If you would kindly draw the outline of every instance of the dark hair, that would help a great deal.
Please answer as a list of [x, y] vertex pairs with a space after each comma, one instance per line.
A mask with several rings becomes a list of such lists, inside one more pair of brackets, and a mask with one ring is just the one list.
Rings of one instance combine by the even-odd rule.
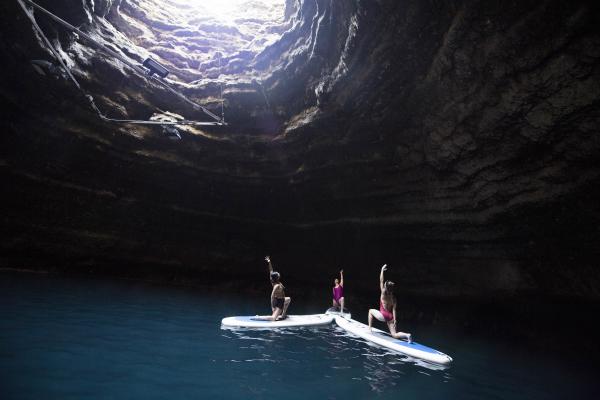
[[274, 271], [270, 274], [270, 278], [271, 282], [275, 282], [273, 283], [279, 282], [280, 276], [280, 274], [279, 273]]
[[388, 281], [385, 282], [384, 285], [385, 290], [391, 293], [393, 292], [394, 286], [395, 285], [394, 282], [388, 280]]

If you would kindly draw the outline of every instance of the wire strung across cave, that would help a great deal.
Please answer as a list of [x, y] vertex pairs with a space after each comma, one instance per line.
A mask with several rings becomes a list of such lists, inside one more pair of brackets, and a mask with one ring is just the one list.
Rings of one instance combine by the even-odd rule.
[[[169, 73], [166, 69], [155, 61], [150, 58], [144, 62], [145, 70], [130, 61], [115, 51], [100, 43], [76, 27], [70, 24], [54, 14], [30, 0], [17, 0], [26, 15], [30, 20], [34, 28], [48, 47], [74, 85], [82, 92], [92, 108], [102, 120], [109, 122], [144, 125], [159, 125], [163, 126], [176, 125], [227, 125], [224, 118], [222, 91], [221, 87], [221, 109], [222, 113], [221, 118], [203, 106], [193, 101], [183, 94], [172, 87], [163, 78]], [[202, 121], [171, 119], [173, 120], [159, 119], [154, 120], [124, 119], [112, 118], [105, 115], [97, 106], [92, 95], [86, 93], [65, 62], [46, 36], [36, 21], [32, 10], [28, 9], [25, 2], [65, 27], [96, 45], [99, 49], [121, 61], [139, 75], [158, 84], [172, 93], [185, 102], [191, 105], [194, 109], [202, 111], [215, 120], [213, 121]]]

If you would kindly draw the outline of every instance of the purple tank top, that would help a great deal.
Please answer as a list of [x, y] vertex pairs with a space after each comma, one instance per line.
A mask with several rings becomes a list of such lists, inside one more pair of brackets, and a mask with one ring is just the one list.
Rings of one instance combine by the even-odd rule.
[[340, 298], [344, 297], [343, 286], [339, 285], [341, 286], [335, 287], [333, 289], [333, 297], [337, 302]]

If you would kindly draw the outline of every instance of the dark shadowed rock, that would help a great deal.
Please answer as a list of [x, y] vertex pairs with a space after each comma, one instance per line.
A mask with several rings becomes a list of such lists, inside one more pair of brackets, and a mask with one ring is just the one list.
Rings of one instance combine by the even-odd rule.
[[[170, 142], [159, 128], [109, 124], [98, 119], [81, 95], [66, 79], [45, 79], [31, 67], [30, 59], [50, 59], [14, 1], [0, 5], [3, 29], [0, 54], [3, 61], [0, 100], [3, 112], [0, 169], [4, 190], [0, 265], [114, 274], [133, 277], [212, 282], [215, 278], [264, 279], [262, 257], [269, 252], [297, 286], [328, 278], [341, 265], [355, 277], [355, 286], [369, 288], [376, 281], [379, 264], [387, 262], [404, 292], [448, 296], [487, 296], [530, 291], [598, 299], [600, 276], [595, 268], [599, 254], [600, 112], [600, 24], [597, 7], [586, 1], [361, 1], [289, 0], [277, 18], [267, 19], [273, 9], [239, 18], [233, 23], [189, 9], [176, 11], [167, 3], [152, 12], [153, 1], [62, 1], [40, 3], [137, 64], [150, 54], [170, 69], [173, 85], [220, 115], [222, 90], [227, 127], [178, 128], [182, 141]], [[146, 118], [167, 110], [193, 119], [206, 117], [37, 13], [48, 36], [56, 39], [76, 76], [106, 114], [122, 118]]]

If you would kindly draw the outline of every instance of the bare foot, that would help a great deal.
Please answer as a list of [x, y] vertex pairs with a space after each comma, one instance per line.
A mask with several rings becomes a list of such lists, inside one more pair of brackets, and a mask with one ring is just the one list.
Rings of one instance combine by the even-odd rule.
[[409, 344], [412, 343], [412, 334], [409, 333], [407, 337], [407, 341]]

